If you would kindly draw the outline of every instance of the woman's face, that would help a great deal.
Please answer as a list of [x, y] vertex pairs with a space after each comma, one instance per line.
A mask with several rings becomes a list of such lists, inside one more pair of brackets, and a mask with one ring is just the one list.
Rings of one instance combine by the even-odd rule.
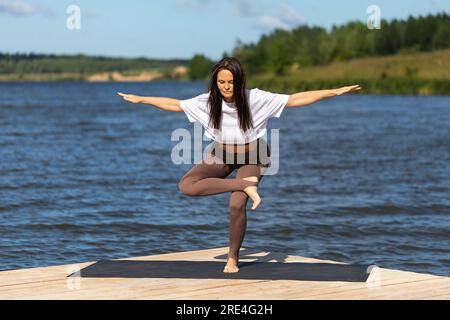
[[233, 74], [228, 70], [224, 69], [224, 70], [219, 71], [217, 78], [217, 85], [223, 97], [226, 102], [233, 102], [234, 99], [233, 94]]

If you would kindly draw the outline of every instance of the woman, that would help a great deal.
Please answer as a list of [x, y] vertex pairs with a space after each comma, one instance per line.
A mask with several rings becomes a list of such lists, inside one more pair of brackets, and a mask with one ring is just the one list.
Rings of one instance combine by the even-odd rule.
[[[184, 111], [190, 122], [199, 121], [205, 129], [205, 135], [215, 141], [208, 158], [194, 165], [182, 178], [179, 183], [179, 190], [189, 196], [203, 196], [231, 192], [229, 207], [230, 211], [229, 248], [228, 259], [223, 272], [228, 273], [238, 272], [239, 251], [244, 238], [246, 227], [246, 206], [249, 196], [253, 202], [252, 210], [256, 209], [261, 201], [257, 189], [267, 165], [267, 161], [262, 161], [261, 150], [270, 156], [270, 151], [267, 144], [261, 137], [265, 134], [268, 118], [279, 117], [285, 107], [304, 106], [326, 98], [360, 90], [360, 85], [347, 86], [337, 89], [300, 92], [290, 95], [272, 93], [258, 89], [246, 90], [246, 78], [240, 62], [235, 58], [225, 57], [213, 67], [208, 92], [187, 100], [180, 100], [163, 97], [145, 97], [117, 92], [124, 100], [134, 103], [150, 104], [166, 111], [179, 112]], [[236, 169], [236, 179], [224, 179], [235, 169]]]

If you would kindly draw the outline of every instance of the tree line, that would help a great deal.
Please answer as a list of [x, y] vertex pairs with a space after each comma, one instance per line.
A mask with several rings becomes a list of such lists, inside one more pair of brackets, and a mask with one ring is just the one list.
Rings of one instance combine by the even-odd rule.
[[[337, 61], [344, 61], [357, 58], [379, 56], [405, 52], [431, 51], [450, 47], [450, 17], [446, 12], [440, 14], [415, 17], [410, 16], [405, 20], [381, 20], [381, 29], [369, 29], [366, 24], [359, 21], [351, 21], [340, 26], [333, 25], [330, 31], [321, 27], [300, 26], [289, 31], [278, 29], [267, 35], [263, 35], [257, 43], [244, 44], [239, 39], [231, 54], [240, 60], [247, 72], [254, 73], [270, 73], [278, 75], [284, 74], [291, 66], [306, 67], [324, 65]], [[202, 55], [196, 55], [190, 62], [190, 73], [192, 78], [202, 78], [207, 76], [208, 66], [212, 67], [213, 61]]]
[[0, 74], [10, 74], [14, 73], [18, 74], [35, 73], [43, 74], [48, 73], [66, 73], [89, 74], [100, 72], [109, 72], [116, 71], [123, 72], [137, 70], [160, 70], [174, 67], [180, 65], [186, 65], [189, 60], [177, 59], [170, 60], [139, 58], [114, 58], [98, 56], [76, 55], [64, 55], [24, 53], [18, 53], [14, 54], [8, 53], [0, 53]]

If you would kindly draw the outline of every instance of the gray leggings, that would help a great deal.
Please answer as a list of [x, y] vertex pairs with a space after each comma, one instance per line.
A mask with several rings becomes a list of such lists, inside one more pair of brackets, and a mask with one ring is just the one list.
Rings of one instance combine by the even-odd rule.
[[[260, 163], [259, 158], [257, 164], [237, 163], [225, 163], [229, 161], [221, 161], [225, 158], [217, 158], [213, 151], [209, 156], [216, 160], [219, 159], [217, 163], [206, 162], [205, 159], [194, 165], [181, 179], [178, 185], [180, 191], [185, 194], [191, 196], [203, 196], [231, 192], [229, 204], [230, 215], [229, 238], [230, 243], [229, 254], [234, 257], [238, 257], [240, 248], [244, 238], [247, 224], [246, 209], [248, 198], [247, 194], [242, 190], [248, 186], [258, 185], [262, 179], [264, 170], [268, 166]], [[258, 177], [258, 182], [243, 180], [243, 178], [253, 176]], [[236, 169], [236, 179], [227, 179], [225, 178]], [[265, 143], [264, 145], [267, 149], [267, 154], [270, 155], [270, 151]]]

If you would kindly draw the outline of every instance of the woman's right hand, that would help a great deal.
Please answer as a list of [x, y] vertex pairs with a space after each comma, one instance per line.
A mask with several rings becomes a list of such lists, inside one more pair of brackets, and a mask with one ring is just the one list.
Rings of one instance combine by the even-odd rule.
[[125, 94], [121, 92], [117, 92], [118, 95], [122, 96], [124, 100], [133, 103], [141, 103], [142, 101], [142, 97], [137, 95], [129, 94]]

